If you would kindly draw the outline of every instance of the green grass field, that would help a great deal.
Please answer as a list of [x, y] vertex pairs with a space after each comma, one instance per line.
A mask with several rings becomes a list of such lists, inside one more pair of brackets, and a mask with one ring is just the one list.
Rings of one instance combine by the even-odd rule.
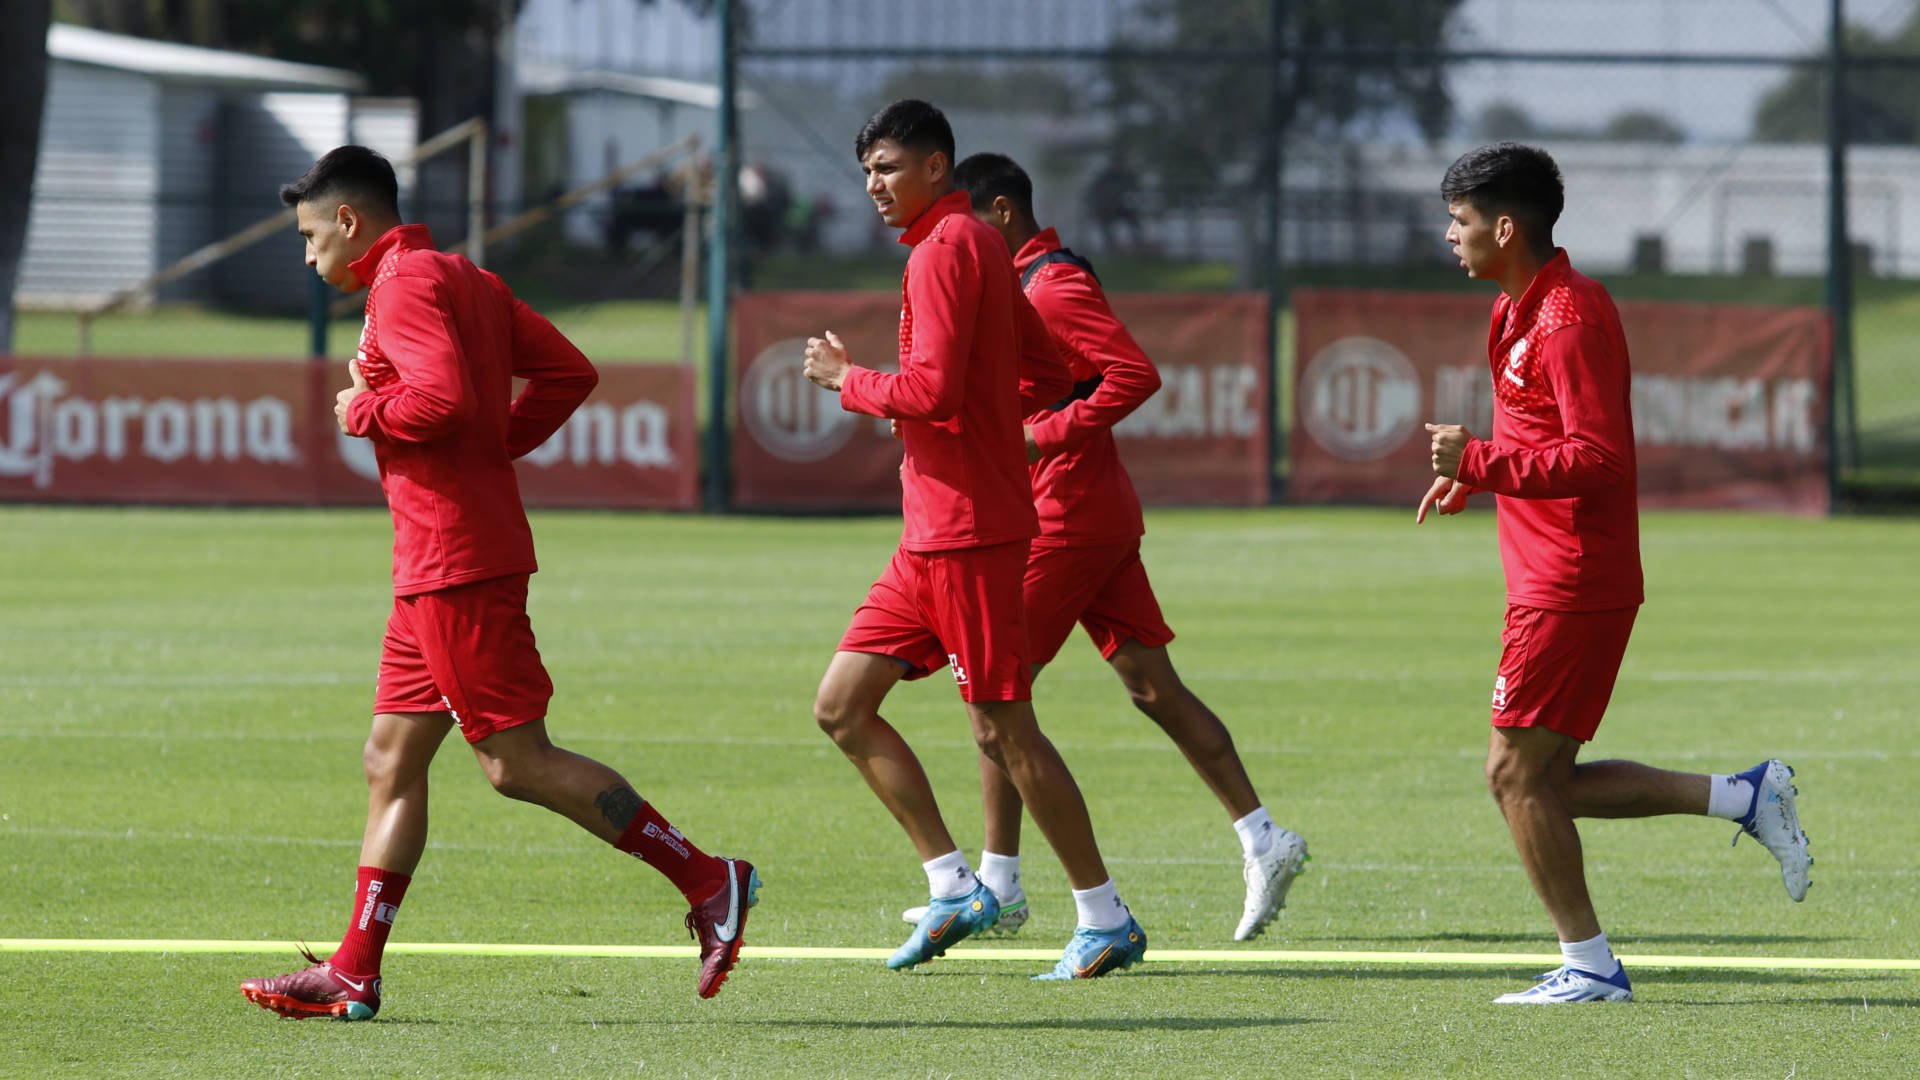
[[[767, 879], [742, 965], [716, 1001], [696, 1001], [692, 959], [389, 956], [384, 1011], [367, 1025], [280, 1022], [240, 998], [238, 979], [291, 968], [296, 938], [328, 951], [347, 916], [365, 797], [358, 763], [384, 615], [389, 526], [383, 513], [0, 508], [7, 567], [0, 590], [0, 938], [239, 939], [261, 943], [252, 955], [0, 950], [0, 1075], [11, 1077], [341, 1076], [750, 1077], [1115, 1076], [1905, 1078], [1920, 1070], [1920, 974], [1829, 969], [1729, 971], [1635, 963], [1635, 956], [1910, 958], [1920, 902], [1912, 792], [1920, 676], [1920, 521], [1657, 514], [1644, 521], [1648, 596], [1608, 720], [1590, 754], [1722, 772], [1777, 754], [1795, 765], [1817, 863], [1809, 899], [1790, 903], [1770, 857], [1718, 819], [1585, 822], [1591, 889], [1640, 999], [1626, 1006], [1517, 1011], [1489, 1004], [1542, 969], [1552, 936], [1480, 777], [1502, 601], [1491, 514], [1413, 525], [1411, 511], [1154, 512], [1146, 545], [1186, 680], [1226, 718], [1275, 818], [1309, 837], [1315, 857], [1269, 936], [1243, 946], [1228, 941], [1242, 886], [1227, 817], [1079, 637], [1038, 683], [1036, 708], [1082, 783], [1118, 883], [1158, 949], [1222, 949], [1249, 959], [1155, 963], [1091, 984], [1030, 983], [1048, 962], [991, 960], [992, 944], [963, 946], [921, 974], [891, 974], [879, 961], [755, 958], [753, 946], [891, 947], [905, 936], [896, 914], [925, 888], [912, 848], [809, 716], [813, 689], [846, 618], [897, 539], [897, 521], [540, 514], [532, 616], [558, 689], [549, 723], [559, 742], [611, 762], [705, 847], [755, 859]], [[684, 945], [683, 904], [663, 879], [541, 810], [499, 798], [456, 739], [436, 761], [434, 837], [400, 917], [395, 942]], [[935, 678], [897, 690], [888, 714], [919, 749], [957, 836], [976, 853], [980, 826], [970, 742], [952, 684]], [[1034, 834], [1027, 867], [1035, 914], [1016, 945], [1057, 950], [1072, 921], [1064, 878]], [[1347, 951], [1513, 954], [1507, 965], [1351, 963]], [[1258, 963], [1272, 949], [1325, 951], [1324, 962]]]

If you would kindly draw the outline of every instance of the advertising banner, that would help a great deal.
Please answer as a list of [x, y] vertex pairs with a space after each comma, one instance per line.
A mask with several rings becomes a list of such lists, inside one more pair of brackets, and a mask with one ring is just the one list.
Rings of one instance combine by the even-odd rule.
[[[18, 501], [247, 505], [256, 504], [379, 505], [382, 501], [372, 443], [340, 434], [332, 414], [335, 395], [346, 382], [344, 364], [280, 360], [248, 360], [0, 357], [0, 499]], [[604, 365], [594, 394], [554, 437], [518, 462], [523, 497], [529, 506], [689, 509], [698, 505], [692, 370], [681, 366]]]
[[[900, 300], [896, 292], [745, 292], [735, 302], [738, 353], [733, 503], [743, 509], [898, 509], [901, 448], [886, 421], [843, 411], [836, 393], [814, 387], [801, 372], [806, 338], [831, 329], [845, 342], [855, 363], [880, 370], [897, 371]], [[1134, 294], [1113, 294], [1113, 308], [1161, 371], [1162, 389], [1114, 429], [1122, 455], [1142, 500], [1150, 504], [1256, 505], [1266, 501], [1269, 485], [1264, 295], [1230, 293]]]
[[[1830, 327], [1823, 309], [1624, 300], [1618, 304], [1633, 368], [1632, 400], [1640, 499], [1647, 506], [1761, 509], [1820, 515], [1828, 510], [1826, 421], [1832, 362]], [[1461, 424], [1478, 437], [1490, 436], [1493, 405], [1486, 341], [1493, 296], [1353, 290], [1303, 290], [1296, 293], [1297, 420], [1292, 435], [1288, 498], [1300, 502], [1417, 503], [1432, 479], [1426, 421]]]

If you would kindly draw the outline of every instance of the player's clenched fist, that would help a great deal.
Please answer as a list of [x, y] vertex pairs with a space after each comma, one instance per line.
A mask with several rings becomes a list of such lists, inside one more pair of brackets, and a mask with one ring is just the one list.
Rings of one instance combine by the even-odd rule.
[[815, 384], [827, 389], [836, 391], [840, 390], [845, 375], [852, 365], [844, 344], [831, 330], [825, 332], [825, 338], [808, 338], [805, 354], [804, 374]]
[[356, 397], [370, 390], [369, 384], [359, 369], [357, 361], [349, 360], [348, 365], [352, 386], [337, 393], [335, 410], [336, 419], [342, 433], [350, 435], [348, 416], [351, 401]]
[[1458, 425], [1440, 425], [1429, 423], [1424, 426], [1431, 435], [1431, 458], [1433, 471], [1440, 476], [1452, 478], [1457, 477], [1459, 465], [1466, 446], [1473, 436], [1463, 427]]

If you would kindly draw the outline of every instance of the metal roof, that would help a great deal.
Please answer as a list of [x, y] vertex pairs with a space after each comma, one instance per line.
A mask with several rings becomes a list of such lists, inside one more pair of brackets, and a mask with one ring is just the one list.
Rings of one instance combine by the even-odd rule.
[[48, 28], [47, 53], [50, 59], [117, 69], [153, 76], [167, 81], [274, 89], [363, 93], [367, 86], [363, 76], [348, 70], [276, 60], [247, 54], [107, 33], [83, 27], [55, 23]]
[[[714, 83], [596, 68], [585, 68], [538, 60], [523, 60], [518, 67], [518, 83], [523, 92], [531, 94], [556, 94], [599, 91], [712, 109], [718, 106], [719, 91]], [[741, 90], [735, 96], [739, 108], [757, 108], [759, 98], [751, 91]]]

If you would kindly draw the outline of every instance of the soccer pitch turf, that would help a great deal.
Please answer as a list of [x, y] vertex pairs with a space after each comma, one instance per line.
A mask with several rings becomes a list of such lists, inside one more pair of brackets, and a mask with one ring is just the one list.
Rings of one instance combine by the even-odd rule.
[[[379, 1019], [358, 1025], [281, 1022], [240, 998], [239, 979], [293, 968], [296, 938], [327, 952], [346, 919], [366, 798], [358, 763], [384, 615], [390, 527], [383, 512], [0, 508], [7, 568], [0, 592], [0, 939], [257, 940], [255, 953], [25, 951], [0, 945], [0, 1076], [1231, 1076], [1908, 1077], [1920, 1072], [1920, 972], [1828, 967], [1731, 970], [1635, 961], [1635, 957], [1909, 959], [1920, 909], [1914, 800], [1920, 661], [1920, 520], [1652, 514], [1642, 522], [1648, 593], [1607, 722], [1586, 757], [1622, 756], [1693, 771], [1730, 771], [1776, 755], [1795, 765], [1816, 863], [1806, 903], [1788, 901], [1772, 858], [1717, 819], [1582, 822], [1592, 892], [1639, 997], [1632, 1005], [1517, 1010], [1489, 1004], [1549, 965], [1553, 937], [1482, 782], [1486, 713], [1503, 601], [1490, 512], [1414, 526], [1408, 509], [1152, 512], [1145, 548], [1184, 677], [1225, 719], [1274, 818], [1308, 836], [1315, 856], [1268, 935], [1244, 946], [1229, 941], [1243, 886], [1227, 816], [1078, 634], [1037, 684], [1036, 710], [1081, 782], [1117, 882], [1159, 951], [1222, 950], [1228, 958], [1152, 962], [1094, 983], [1030, 983], [1049, 961], [990, 959], [995, 948], [1058, 950], [1072, 927], [1064, 877], [1030, 825], [1025, 873], [1035, 916], [1014, 943], [969, 943], [918, 973], [889, 973], [878, 959], [772, 959], [755, 947], [889, 949], [906, 936], [897, 914], [925, 889], [912, 848], [809, 715], [813, 689], [849, 614], [894, 546], [898, 520], [537, 514], [533, 622], [557, 687], [549, 724], [558, 742], [610, 762], [707, 850], [753, 858], [767, 880], [741, 965], [716, 1001], [696, 1001], [691, 958], [422, 955], [396, 951], [413, 943], [686, 946], [682, 902], [664, 880], [548, 813], [495, 795], [456, 738], [435, 762], [433, 838], [398, 922]], [[886, 712], [920, 752], [957, 838], [977, 857], [980, 823], [972, 747], [950, 680], [902, 684]], [[1388, 963], [1341, 956], [1358, 952], [1512, 954], [1512, 963]], [[1325, 952], [1327, 958], [1270, 962], [1271, 950]]]

